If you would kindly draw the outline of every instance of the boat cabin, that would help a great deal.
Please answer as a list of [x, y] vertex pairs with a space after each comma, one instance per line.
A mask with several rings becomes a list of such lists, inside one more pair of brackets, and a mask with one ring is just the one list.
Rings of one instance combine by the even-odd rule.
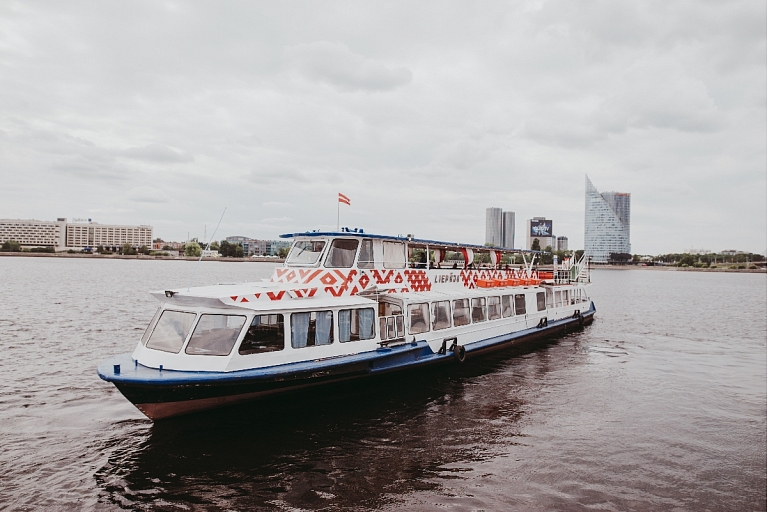
[[[154, 292], [161, 305], [133, 353], [133, 359], [150, 368], [196, 371], [231, 371], [275, 366], [364, 353], [417, 341], [426, 341], [434, 351], [445, 350], [446, 339], [465, 345], [535, 326], [588, 309], [581, 266], [571, 273], [573, 263], [564, 272], [577, 278], [562, 282], [538, 274], [530, 265], [515, 269], [501, 269], [501, 255], [509, 249], [456, 244], [403, 237], [389, 237], [348, 230], [337, 233], [310, 232], [283, 236], [295, 238], [285, 263], [268, 282], [223, 285]], [[485, 268], [472, 268], [474, 250], [491, 252], [491, 265]], [[423, 250], [424, 257], [421, 268], [408, 263], [412, 250]], [[463, 254], [459, 264], [443, 262], [448, 250]]]

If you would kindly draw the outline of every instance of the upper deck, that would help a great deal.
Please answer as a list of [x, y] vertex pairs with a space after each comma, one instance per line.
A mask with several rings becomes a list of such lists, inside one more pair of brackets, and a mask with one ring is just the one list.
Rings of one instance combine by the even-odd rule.
[[[420, 239], [409, 236], [405, 237], [369, 234], [359, 230], [343, 230], [339, 232], [307, 232], [281, 235], [282, 238], [293, 238], [293, 244], [283, 266], [276, 268], [269, 282], [253, 283], [230, 288], [220, 287], [183, 291], [157, 292], [156, 297], [163, 301], [163, 295], [173, 303], [193, 305], [206, 303], [249, 308], [261, 308], [268, 303], [281, 303], [292, 299], [353, 297], [362, 292], [397, 293], [443, 291], [449, 293], [481, 287], [538, 285], [542, 280], [561, 283], [587, 281], [588, 277], [582, 262], [576, 263], [569, 261], [559, 265], [556, 273], [538, 271], [533, 265], [536, 256], [542, 252]], [[515, 267], [502, 262], [503, 255], [513, 253], [522, 254], [523, 264]], [[487, 254], [489, 263], [479, 265], [475, 263], [475, 254]], [[453, 259], [446, 259], [450, 252], [454, 252]]]

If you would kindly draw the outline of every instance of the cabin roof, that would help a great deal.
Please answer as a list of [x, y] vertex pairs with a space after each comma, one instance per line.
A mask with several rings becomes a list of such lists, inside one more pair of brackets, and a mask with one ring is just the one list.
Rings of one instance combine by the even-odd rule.
[[282, 238], [317, 237], [353, 237], [393, 241], [406, 242], [413, 247], [420, 248], [428, 246], [437, 249], [453, 249], [466, 248], [487, 251], [491, 250], [508, 253], [523, 253], [544, 254], [544, 251], [539, 251], [520, 249], [513, 249], [500, 247], [440, 241], [427, 239], [420, 239], [408, 237], [374, 234], [366, 233], [361, 230], [350, 230], [348, 231], [310, 231], [299, 233], [290, 233], [278, 235]]

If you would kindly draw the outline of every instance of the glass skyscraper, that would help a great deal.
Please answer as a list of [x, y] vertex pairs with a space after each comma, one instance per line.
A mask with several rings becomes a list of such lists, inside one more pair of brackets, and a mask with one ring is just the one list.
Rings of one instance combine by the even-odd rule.
[[515, 212], [503, 212], [501, 208], [490, 207], [486, 209], [486, 230], [485, 243], [495, 247], [514, 248], [515, 228]]
[[502, 215], [502, 247], [507, 248], [514, 248], [515, 234], [515, 212], [504, 211]]
[[585, 227], [584, 244], [585, 254], [598, 263], [607, 263], [611, 253], [631, 253], [630, 236], [630, 193], [611, 192], [599, 193], [586, 175], [585, 206]]
[[497, 247], [501, 246], [502, 240], [502, 209], [500, 208], [491, 207], [486, 209], [486, 230], [485, 243]]

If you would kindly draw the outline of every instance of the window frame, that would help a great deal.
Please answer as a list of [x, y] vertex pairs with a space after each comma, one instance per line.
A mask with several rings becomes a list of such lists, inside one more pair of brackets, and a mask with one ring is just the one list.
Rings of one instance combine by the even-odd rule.
[[[355, 238], [331, 238], [323, 263], [324, 268], [354, 268], [360, 249], [360, 240]], [[348, 266], [331, 265], [330, 261], [334, 254], [334, 250], [336, 242], [352, 242], [356, 244], [352, 258]]]
[[[376, 329], [377, 317], [375, 308], [371, 307], [360, 307], [358, 308], [351, 308], [338, 310], [336, 313], [336, 320], [338, 324], [338, 333], [339, 343], [349, 343], [357, 341], [363, 341], [375, 339], [377, 335]], [[364, 338], [360, 337], [360, 333], [357, 334], [358, 338], [353, 340], [352, 329], [352, 311], [363, 311], [365, 310], [371, 310], [373, 317], [371, 329], [372, 333], [372, 337]], [[342, 337], [341, 321], [340, 323], [341, 315], [346, 312], [350, 313], [350, 340], [343, 340]], [[359, 326], [359, 318], [357, 321]]]
[[[432, 311], [431, 312], [433, 320], [431, 327], [433, 331], [448, 329], [452, 327], [452, 319], [451, 300], [444, 300], [442, 301], [435, 301], [431, 303], [432, 307]], [[438, 315], [436, 314], [436, 310], [439, 304], [447, 304], [447, 315], [446, 313], [447, 326], [438, 328], [436, 326]]]
[[[484, 297], [472, 297], [470, 300], [470, 314], [471, 320], [473, 324], [477, 323], [481, 323], [487, 321], [486, 298]], [[480, 310], [482, 313], [482, 319], [478, 320], [475, 319], [475, 314], [476, 310]], [[482, 306], [476, 306], [475, 303], [477, 301], [482, 303]]]
[[[291, 330], [290, 341], [292, 349], [302, 349], [312, 347], [326, 346], [333, 345], [335, 341], [334, 325], [335, 321], [333, 313], [333, 310], [327, 309], [325, 310], [299, 311], [290, 313]], [[331, 313], [329, 339], [328, 343], [316, 344], [317, 335], [317, 329], [316, 325], [317, 317], [313, 320], [311, 315], [318, 313]], [[294, 346], [294, 317], [301, 314], [309, 314], [310, 316], [307, 326], [307, 335], [306, 344], [302, 346]], [[315, 335], [312, 339], [312, 344], [310, 344], [310, 331]], [[312, 321], [315, 321], [314, 328], [310, 328], [313, 326]]]
[[[238, 347], [238, 354], [242, 356], [248, 356], [267, 353], [283, 351], [286, 349], [286, 341], [285, 318], [286, 314], [282, 312], [277, 312], [279, 313], [257, 314], [253, 315], [250, 319]], [[242, 349], [248, 335], [248, 330], [252, 327], [253, 321], [258, 317], [263, 317], [265, 316], [278, 316], [282, 317], [282, 345], [280, 349], [260, 350], [254, 350], [243, 354]]]
[[[321, 239], [295, 240], [290, 249], [285, 261], [286, 266], [291, 267], [318, 267], [324, 259], [324, 256], [329, 246], [329, 240], [323, 238]], [[297, 263], [289, 261], [295, 247], [298, 243], [323, 243], [323, 248], [319, 251], [317, 259], [314, 263]]]
[[[183, 347], [184, 354], [190, 356], [221, 357], [226, 357], [230, 355], [243, 334], [244, 329], [248, 321], [249, 316], [245, 314], [210, 313], [201, 312], [197, 317], [194, 327], [189, 335], [188, 335]], [[206, 316], [214, 316], [235, 317], [244, 318], [243, 322], [238, 331], [229, 349], [226, 353], [207, 354], [199, 353], [192, 353], [188, 352], [194, 336], [203, 319]]]
[[141, 345], [146, 346], [146, 345], [154, 330], [156, 324], [162, 312], [164, 311], [162, 306], [159, 306], [155, 312], [152, 318], [148, 324], [140, 340]]
[[[514, 302], [515, 312], [515, 316], [525, 315], [527, 314], [526, 301], [526, 294], [514, 294], [515, 299]], [[520, 304], [522, 304], [522, 308], [519, 308]], [[522, 297], [522, 300], [517, 299]], [[519, 310], [522, 309], [522, 312]]]
[[[431, 320], [429, 304], [427, 301], [423, 303], [412, 303], [407, 305], [408, 319], [409, 319], [408, 326], [409, 324], [408, 333], [410, 335], [415, 335], [430, 332], [430, 327]], [[426, 315], [423, 319], [425, 325], [424, 330], [418, 331], [413, 331], [413, 315], [412, 313], [414, 309], [421, 310], [423, 316], [423, 314], [426, 309]]]
[[[375, 252], [373, 239], [361, 239], [357, 253], [357, 260], [356, 264], [357, 268], [366, 269], [371, 269], [375, 268]], [[363, 262], [360, 259], [363, 254], [363, 245], [370, 245], [370, 259]], [[361, 263], [366, 263], [362, 266]]]
[[[382, 250], [383, 258], [382, 262], [383, 268], [388, 269], [402, 269], [407, 268], [408, 261], [406, 244], [404, 242], [383, 240], [382, 243]], [[398, 262], [396, 266], [392, 264], [395, 262], [387, 261], [387, 244], [396, 245], [401, 246], [402, 250], [402, 263]]]
[[[147, 349], [159, 351], [171, 354], [180, 354], [185, 347], [191, 334], [196, 326], [201, 313], [198, 311], [187, 311], [169, 308], [167, 309], [162, 309], [162, 312], [152, 328], [152, 332], [148, 338], [145, 346]], [[189, 328], [183, 338], [180, 346], [178, 350], [174, 352], [170, 351], [148, 346], [149, 342], [165, 312], [171, 312], [195, 315], [194, 316]]]
[[[502, 314], [502, 318], [511, 318], [515, 316], [514, 294], [508, 294], [502, 296], [501, 304]], [[507, 299], [508, 307], [510, 314], [505, 316], [504, 299]]]
[[[470, 303], [468, 298], [464, 298], [460, 299], [455, 299], [451, 301], [452, 323], [454, 327], [462, 327], [471, 324], [471, 310]], [[462, 323], [458, 324], [456, 321], [456, 303], [465, 301], [466, 305], [465, 311], [466, 323]]]
[[542, 292], [537, 292], [536, 295], [536, 302], [537, 312], [545, 311], [546, 309], [546, 294], [543, 290]]
[[[486, 298], [487, 320], [490, 321], [498, 320], [502, 318], [502, 314], [501, 297], [499, 296], [490, 296]], [[498, 309], [498, 314], [495, 318], [491, 318], [491, 307], [490, 301], [493, 299], [499, 300], [496, 305]]]

